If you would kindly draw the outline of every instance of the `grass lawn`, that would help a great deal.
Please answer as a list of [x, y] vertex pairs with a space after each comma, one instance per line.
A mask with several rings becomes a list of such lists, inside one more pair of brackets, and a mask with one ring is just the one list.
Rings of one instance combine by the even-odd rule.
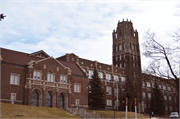
[[[94, 111], [94, 113], [97, 113], [99, 115], [103, 114], [106, 118], [114, 118], [114, 111], [96, 111], [98, 112]], [[126, 118], [125, 114], [126, 116], [126, 112], [124, 111], [115, 111], [115, 118]], [[135, 118], [135, 112], [128, 112], [128, 118]], [[143, 118], [150, 118], [142, 114], [137, 113], [137, 118], [140, 118], [138, 119]]]
[[[29, 106], [25, 105], [21, 105], [5, 103], [1, 103], [1, 118], [37, 118], [35, 119], [40, 118], [81, 118], [78, 116], [76, 116], [62, 109], [58, 108], [41, 107]], [[18, 115], [25, 115], [23, 116], [16, 116]]]

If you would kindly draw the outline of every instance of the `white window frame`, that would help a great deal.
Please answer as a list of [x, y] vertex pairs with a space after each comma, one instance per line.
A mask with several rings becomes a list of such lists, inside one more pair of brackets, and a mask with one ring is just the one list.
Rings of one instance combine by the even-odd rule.
[[111, 108], [112, 106], [112, 100], [107, 99], [107, 107]]
[[106, 89], [107, 95], [112, 95], [112, 87], [107, 86]]
[[33, 79], [37, 80], [41, 80], [41, 71], [39, 70], [34, 70], [33, 75]]
[[168, 96], [164, 95], [164, 100], [167, 101], [167, 97]]
[[[16, 93], [11, 93], [11, 104], [15, 104], [16, 98]], [[13, 98], [14, 96], [14, 100]]]
[[125, 77], [121, 77], [121, 82], [124, 83], [125, 83], [125, 79], [126, 81]]
[[111, 74], [108, 74], [107, 72], [106, 77], [106, 81], [111, 82], [112, 81], [111, 78]]
[[62, 84], [66, 84], [67, 82], [67, 76], [65, 75], [60, 75], [60, 83]]
[[100, 79], [103, 80], [103, 72], [98, 72], [99, 74]]
[[151, 100], [151, 93], [148, 93], [148, 100]]
[[93, 74], [93, 70], [89, 70], [89, 78], [92, 79], [92, 77], [91, 77]]
[[50, 82], [54, 82], [55, 80], [54, 81], [55, 77], [55, 74], [53, 73], [48, 72], [47, 75], [47, 81]]
[[77, 83], [75, 83], [74, 86], [74, 92], [79, 93], [81, 93], [81, 84]]
[[151, 86], [150, 82], [145, 82], [147, 83], [147, 87], [149, 87], [150, 88]]
[[122, 45], [120, 43], [119, 48], [119, 50], [122, 50]]
[[11, 73], [10, 78], [10, 84], [15, 85], [19, 85], [20, 78], [20, 74]]
[[114, 82], [119, 82], [119, 76], [118, 75], [114, 75]]
[[143, 92], [143, 99], [146, 99], [146, 92]]

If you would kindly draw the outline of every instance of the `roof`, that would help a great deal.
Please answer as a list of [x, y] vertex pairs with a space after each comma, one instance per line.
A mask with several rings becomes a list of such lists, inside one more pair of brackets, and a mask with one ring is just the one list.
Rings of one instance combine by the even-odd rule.
[[15, 64], [24, 65], [25, 65], [32, 60], [36, 61], [42, 59], [43, 59], [43, 58], [31, 56], [28, 56], [31, 54], [15, 51], [3, 48], [1, 48], [1, 55], [2, 61]]
[[59, 60], [58, 61], [64, 65], [64, 66], [69, 67], [72, 72], [71, 73], [75, 75], [86, 77], [85, 73], [84, 73], [76, 63], [72, 63]]

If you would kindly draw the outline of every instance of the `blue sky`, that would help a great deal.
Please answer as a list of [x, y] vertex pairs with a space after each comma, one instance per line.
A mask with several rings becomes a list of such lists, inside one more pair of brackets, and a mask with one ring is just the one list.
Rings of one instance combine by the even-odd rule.
[[[133, 22], [133, 26], [139, 33], [139, 38], [140, 46], [143, 41], [143, 36], [145, 31], [149, 29], [149, 28], [157, 34], [157, 38], [161, 40], [166, 42], [170, 42], [171, 38], [167, 37], [167, 32], [171, 32], [176, 30], [179, 24], [180, 18], [174, 15], [178, 10], [177, 6], [180, 2], [178, 1], [145, 1], [147, 2], [139, 1], [135, 2], [129, 1], [111, 1], [99, 0], [95, 1], [81, 0], [76, 1], [60, 0], [1, 0], [1, 13], [4, 13], [6, 15], [5, 19], [1, 21], [1, 47], [18, 51], [29, 53], [35, 52], [39, 50], [44, 50], [48, 54], [56, 58], [63, 55], [67, 53], [73, 53], [79, 56], [79, 57], [91, 60], [96, 60], [100, 62], [108, 64], [112, 64], [112, 35], [113, 29], [116, 29], [118, 20], [122, 21], [123, 17], [126, 21], [127, 18]], [[146, 66], [149, 60], [141, 55], [142, 59], [142, 66]], [[141, 53], [143, 50], [141, 45], [141, 47]]]

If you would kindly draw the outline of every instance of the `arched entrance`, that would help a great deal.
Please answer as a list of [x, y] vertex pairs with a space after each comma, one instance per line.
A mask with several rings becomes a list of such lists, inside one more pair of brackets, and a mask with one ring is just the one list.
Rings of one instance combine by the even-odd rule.
[[59, 109], [60, 108], [64, 108], [64, 98], [63, 94], [60, 93], [59, 95], [58, 104]]
[[52, 107], [53, 105], [51, 104], [53, 104], [52, 100], [52, 96], [50, 92], [48, 92], [50, 91], [46, 92], [45, 99], [45, 107]]
[[31, 104], [29, 105], [34, 106], [38, 106], [38, 102], [39, 96], [37, 92], [38, 91], [33, 90], [35, 91], [32, 91], [31, 96]]

